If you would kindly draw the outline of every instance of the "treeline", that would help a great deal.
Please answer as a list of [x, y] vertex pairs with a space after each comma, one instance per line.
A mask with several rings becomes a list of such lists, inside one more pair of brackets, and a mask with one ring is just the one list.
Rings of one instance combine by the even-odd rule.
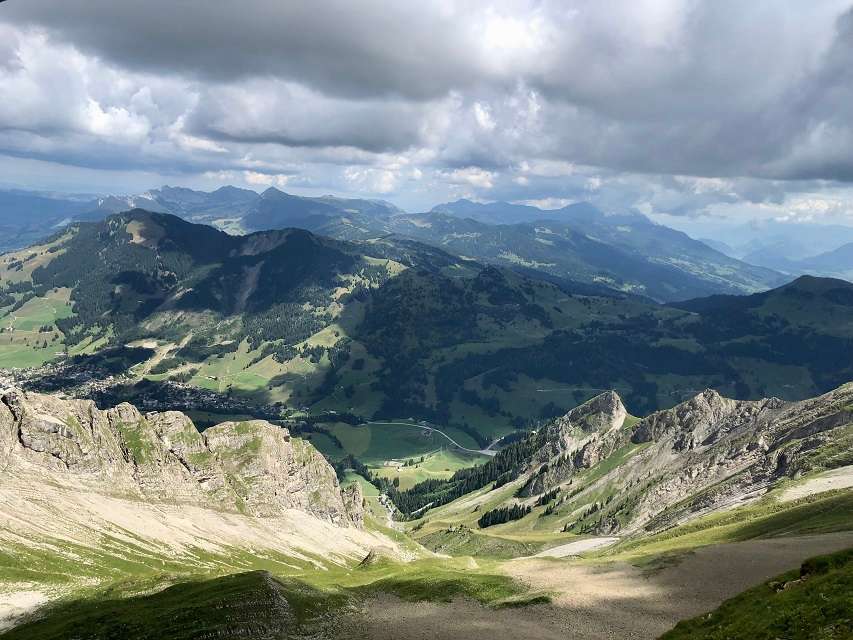
[[[0, 287], [0, 308], [6, 307], [11, 305], [15, 305], [15, 311], [29, 299], [35, 295], [29, 282], [23, 281], [18, 283], [7, 282], [4, 287]], [[22, 294], [19, 299], [18, 294]]]
[[528, 505], [517, 504], [510, 507], [502, 507], [487, 512], [478, 519], [478, 524], [480, 528], [484, 528], [520, 519], [531, 512], [531, 507]]
[[[337, 474], [339, 481], [343, 480], [347, 470], [352, 470], [378, 489], [382, 493], [386, 493], [396, 506], [395, 496], [399, 491], [394, 483], [374, 474], [367, 466], [351, 454], [349, 454], [338, 461], [330, 461]], [[340, 441], [332, 435], [328, 434], [335, 439], [340, 447]]]
[[541, 506], [546, 505], [551, 502], [556, 498], [560, 491], [560, 487], [558, 487], [542, 495], [538, 498], [536, 502], [536, 506]]
[[68, 335], [85, 332], [95, 327], [105, 328], [112, 324], [117, 341], [136, 329], [141, 319], [162, 303], [188, 273], [191, 266], [188, 257], [173, 251], [155, 252], [141, 245], [129, 242], [130, 235], [118, 226], [105, 222], [96, 224], [81, 224], [63, 252], [58, 254], [48, 263], [34, 270], [32, 277], [34, 289], [40, 295], [55, 287], [72, 287], [71, 301], [74, 305], [74, 316], [58, 320], [56, 324], [62, 332]]
[[[297, 297], [295, 301], [278, 303], [263, 312], [243, 315], [243, 331], [252, 349], [257, 349], [267, 342], [278, 342], [277, 346], [271, 351], [278, 362], [285, 362], [295, 356], [295, 350], [292, 345], [299, 343], [331, 323], [331, 317], [328, 313], [316, 314], [313, 309], [306, 309], [305, 301]], [[323, 307], [328, 304], [329, 296], [322, 300]]]

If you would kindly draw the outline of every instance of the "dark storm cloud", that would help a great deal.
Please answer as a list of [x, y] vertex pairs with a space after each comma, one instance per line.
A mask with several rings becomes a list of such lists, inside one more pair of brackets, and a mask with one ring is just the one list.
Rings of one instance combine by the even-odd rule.
[[8, 20], [47, 27], [84, 49], [131, 69], [161, 73], [185, 73], [216, 81], [227, 81], [256, 76], [272, 76], [300, 80], [333, 95], [362, 96], [396, 94], [423, 99], [442, 95], [454, 87], [464, 87], [476, 82], [480, 73], [471, 66], [464, 23], [430, 3], [329, 0], [306, 2], [283, 2], [279, 0], [250, 0], [239, 2], [212, 2], [208, 0], [149, 0], [143, 3], [106, 0], [14, 0], [0, 10]]
[[187, 130], [196, 135], [216, 140], [249, 143], [272, 143], [298, 147], [325, 147], [348, 146], [371, 152], [399, 151], [421, 144], [420, 127], [430, 105], [399, 100], [350, 100], [326, 96], [299, 86], [268, 79], [263, 81], [250, 81], [234, 87], [218, 87], [203, 93], [187, 122]]

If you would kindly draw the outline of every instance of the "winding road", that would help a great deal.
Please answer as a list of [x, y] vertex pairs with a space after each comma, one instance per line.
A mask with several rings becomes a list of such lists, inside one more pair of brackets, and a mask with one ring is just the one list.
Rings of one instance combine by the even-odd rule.
[[476, 450], [465, 447], [460, 444], [447, 434], [439, 429], [429, 426], [411, 422], [371, 421], [362, 424], [367, 425], [372, 425], [381, 424], [405, 426], [439, 434], [460, 450], [471, 453], [492, 457], [498, 453], [492, 449], [500, 440], [500, 437], [494, 441], [484, 449]]

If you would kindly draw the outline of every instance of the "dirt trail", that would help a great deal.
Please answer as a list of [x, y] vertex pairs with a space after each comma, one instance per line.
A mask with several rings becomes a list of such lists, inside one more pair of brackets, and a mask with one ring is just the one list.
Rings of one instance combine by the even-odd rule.
[[826, 535], [752, 541], [697, 549], [679, 563], [648, 574], [624, 562], [597, 565], [569, 560], [527, 558], [511, 561], [504, 565], [506, 572], [535, 588], [554, 593], [553, 604], [505, 610], [491, 610], [466, 600], [457, 600], [449, 604], [409, 603], [387, 596], [376, 599], [367, 607], [367, 635], [376, 640], [454, 639], [487, 637], [541, 640], [561, 639], [584, 640], [654, 639], [680, 621], [715, 608], [723, 601], [752, 586], [799, 565], [805, 558], [853, 546], [853, 531]]

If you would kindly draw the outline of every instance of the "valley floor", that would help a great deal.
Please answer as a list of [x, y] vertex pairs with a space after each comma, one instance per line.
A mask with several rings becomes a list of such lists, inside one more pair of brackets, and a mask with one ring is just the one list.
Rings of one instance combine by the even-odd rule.
[[663, 566], [643, 569], [621, 561], [601, 564], [588, 561], [536, 558], [517, 559], [503, 564], [504, 571], [535, 589], [552, 593], [552, 604], [498, 610], [481, 606], [470, 600], [458, 599], [446, 604], [431, 602], [410, 603], [388, 595], [375, 598], [368, 603], [364, 633], [370, 638], [378, 640], [411, 640], [477, 638], [514, 638], [536, 640], [556, 640], [653, 639], [672, 628], [678, 621], [710, 611], [727, 599], [752, 586], [798, 566], [804, 559], [853, 546], [853, 532], [757, 540], [699, 548]]

